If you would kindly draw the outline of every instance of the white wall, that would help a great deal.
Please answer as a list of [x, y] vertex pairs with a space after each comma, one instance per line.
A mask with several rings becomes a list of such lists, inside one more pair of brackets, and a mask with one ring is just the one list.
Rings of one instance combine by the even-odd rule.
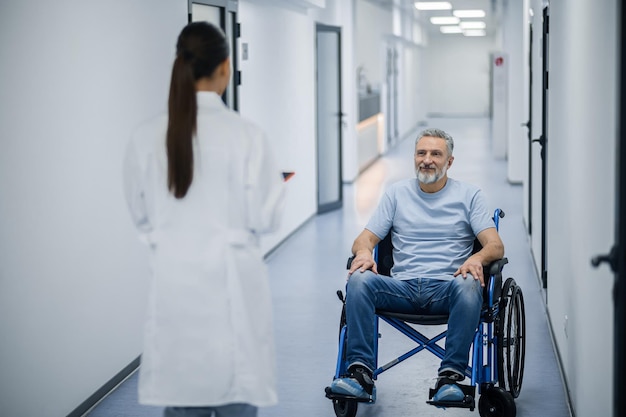
[[395, 46], [398, 53], [398, 128], [400, 140], [411, 134], [415, 134], [419, 124], [426, 122], [426, 105], [427, 101], [426, 92], [424, 87], [426, 78], [426, 63], [423, 56], [427, 40], [422, 23], [419, 19], [419, 13], [411, 2], [405, 4], [397, 3], [393, 6], [394, 29], [394, 37], [387, 37], [387, 43]]
[[423, 65], [427, 73], [426, 94], [428, 98], [426, 113], [431, 117], [452, 116], [489, 117], [490, 103], [490, 54], [495, 48], [494, 37], [464, 37], [460, 35], [434, 36], [429, 37], [428, 47], [424, 51], [425, 61]]
[[315, 22], [328, 25], [341, 27], [341, 35], [342, 111], [345, 115], [343, 119], [344, 124], [342, 134], [342, 177], [344, 182], [351, 182], [355, 180], [359, 173], [357, 138], [356, 126], [358, 122], [358, 102], [356, 82], [355, 44], [356, 4], [357, 0], [326, 0], [326, 7], [322, 9], [318, 8], [312, 8], [308, 10], [308, 14]]
[[424, 47], [401, 42], [399, 45], [399, 53], [400, 57], [399, 62], [400, 70], [398, 110], [399, 114], [398, 122], [400, 135], [401, 138], [415, 131], [419, 122], [426, 122], [426, 95], [423, 87], [426, 76], [426, 72], [423, 58], [424, 52]]
[[507, 155], [508, 159], [507, 172], [508, 180], [512, 183], [522, 183], [527, 168], [523, 161], [527, 161], [527, 128], [520, 125], [528, 121], [528, 33], [528, 0], [520, 1], [507, 1], [505, 5], [503, 24], [504, 28], [503, 35], [503, 46], [509, 57], [508, 100], [508, 120]]
[[272, 140], [279, 163], [287, 170], [296, 171], [296, 175], [288, 182], [288, 200], [280, 232], [264, 239], [263, 246], [266, 250], [272, 248], [317, 211], [316, 192], [317, 188], [316, 158], [315, 87], [315, 23], [304, 11], [300, 12], [258, 1], [242, 1], [239, 5], [239, 17], [242, 33], [240, 42], [248, 43], [249, 59], [241, 62], [242, 82], [240, 89], [240, 113], [260, 125]]
[[75, 0], [34, 0], [26, 2], [2, 2], [0, 9], [0, 60], [2, 67], [0, 105], [0, 281], [0, 410], [1, 416], [65, 416], [140, 354], [147, 279], [147, 260], [133, 230], [122, 195], [121, 163], [126, 142], [134, 125], [166, 108], [167, 90], [176, 37], [187, 18], [186, 2], [140, 0], [131, 2], [87, 2]]
[[393, 33], [393, 28], [392, 13], [390, 9], [378, 6], [365, 0], [358, 0], [356, 5], [355, 40], [355, 62], [357, 67], [363, 66], [367, 78], [372, 87], [379, 88], [385, 81], [386, 76], [385, 69], [385, 53], [383, 41], [384, 37]]
[[613, 276], [606, 266], [596, 269], [591, 268], [590, 259], [595, 255], [608, 253], [614, 242], [615, 220], [614, 208], [617, 88], [616, 70], [617, 64], [617, 1], [589, 2], [585, 0], [551, 0], [550, 5], [550, 80], [548, 146], [548, 281], [547, 304], [559, 352], [562, 358], [575, 416], [611, 416], [613, 361], [613, 303], [611, 295]]
[[354, 44], [356, 69], [353, 76], [357, 81], [357, 88], [355, 92], [362, 95], [367, 85], [380, 93], [379, 103], [382, 116], [358, 123], [356, 127], [357, 132], [356, 143], [358, 169], [362, 170], [366, 168], [382, 153], [386, 151], [387, 145], [385, 130], [386, 126], [393, 117], [387, 106], [387, 51], [388, 37], [393, 36], [395, 18], [394, 11], [389, 5], [385, 7], [366, 0], [357, 0], [355, 4], [355, 33]]
[[[356, 66], [364, 69], [367, 80], [372, 87], [379, 90], [381, 94], [381, 110], [384, 114], [384, 123], [389, 124], [392, 116], [387, 106], [387, 95], [391, 88], [387, 83], [387, 48], [394, 48], [397, 52], [397, 81], [398, 95], [397, 100], [398, 140], [414, 132], [419, 123], [426, 120], [426, 90], [424, 86], [426, 77], [425, 63], [422, 50], [426, 40], [421, 26], [417, 19], [417, 12], [413, 6], [399, 3], [390, 4], [385, 6], [370, 0], [356, 0], [356, 9], [355, 38], [354, 42]], [[380, 140], [378, 151], [385, 152], [388, 148], [385, 137]], [[378, 155], [375, 153], [365, 153], [362, 159], [370, 161]], [[386, 126], [379, 126], [380, 131], [386, 136]], [[367, 152], [361, 148], [361, 153]], [[374, 149], [373, 145], [368, 148]]]

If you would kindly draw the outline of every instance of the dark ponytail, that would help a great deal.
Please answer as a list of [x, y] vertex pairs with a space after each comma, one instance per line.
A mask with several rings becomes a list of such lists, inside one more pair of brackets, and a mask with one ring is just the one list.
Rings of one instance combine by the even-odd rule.
[[229, 47], [226, 39], [222, 31], [213, 25], [206, 22], [194, 22], [186, 26], [178, 37], [176, 58], [173, 65], [168, 104], [168, 125], [166, 139], [166, 145], [168, 161], [168, 188], [176, 198], [182, 198], [186, 195], [193, 180], [193, 136], [196, 131], [197, 107], [195, 84], [198, 79], [211, 76], [219, 65], [228, 57]]
[[193, 179], [193, 151], [192, 138], [195, 131], [197, 108], [195, 89], [195, 83], [191, 66], [185, 62], [183, 57], [179, 54], [174, 62], [170, 87], [168, 110], [169, 115], [166, 141], [168, 160], [168, 188], [176, 198], [184, 198]]

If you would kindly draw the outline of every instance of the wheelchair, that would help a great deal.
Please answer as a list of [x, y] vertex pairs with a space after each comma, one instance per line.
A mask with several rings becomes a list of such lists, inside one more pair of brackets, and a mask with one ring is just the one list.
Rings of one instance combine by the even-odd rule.
[[[523, 379], [525, 352], [525, 314], [523, 293], [513, 278], [507, 278], [503, 284], [502, 271], [508, 260], [504, 258], [491, 263], [485, 270], [485, 286], [480, 319], [471, 348], [471, 360], [464, 374], [471, 380], [469, 385], [458, 384], [465, 396], [462, 402], [431, 401], [436, 392], [431, 387], [427, 403], [439, 407], [461, 407], [474, 411], [476, 407], [476, 387], [479, 393], [478, 408], [481, 417], [516, 417], [515, 399], [519, 396]], [[375, 381], [380, 374], [422, 351], [429, 351], [442, 360], [445, 350], [437, 343], [446, 337], [447, 329], [433, 337], [428, 338], [411, 325], [447, 325], [448, 315], [418, 315], [381, 311], [377, 311], [375, 349], [377, 362], [378, 350], [378, 328], [379, 318], [415, 342], [417, 346], [400, 356], [381, 366], [376, 363], [372, 377]], [[359, 402], [374, 404], [375, 396], [365, 399], [334, 393], [326, 386], [326, 397], [331, 399], [336, 417], [356, 417]], [[337, 295], [343, 306], [340, 322], [338, 353], [334, 379], [347, 376], [346, 345], [349, 334], [346, 324], [345, 299], [342, 291], [338, 290]], [[375, 248], [374, 254], [379, 274], [389, 275], [393, 264], [391, 238], [389, 233]], [[497, 230], [505, 212], [496, 208], [493, 218]], [[475, 239], [473, 253], [481, 249], [480, 243]], [[348, 260], [348, 270], [354, 257]]]

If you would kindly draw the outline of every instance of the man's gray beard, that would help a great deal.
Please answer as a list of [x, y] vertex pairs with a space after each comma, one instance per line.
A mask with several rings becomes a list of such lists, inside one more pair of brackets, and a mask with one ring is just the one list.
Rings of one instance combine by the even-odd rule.
[[427, 174], [423, 172], [418, 168], [417, 170], [416, 168], [416, 175], [419, 182], [425, 184], [431, 184], [436, 182], [444, 176], [447, 170], [445, 167], [440, 171], [442, 172], [437, 172], [437, 170], [432, 174]]

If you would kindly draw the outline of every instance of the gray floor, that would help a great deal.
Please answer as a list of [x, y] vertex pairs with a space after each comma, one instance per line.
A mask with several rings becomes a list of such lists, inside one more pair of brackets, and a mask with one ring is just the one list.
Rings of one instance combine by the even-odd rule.
[[[317, 216], [307, 223], [274, 252], [268, 259], [273, 290], [278, 361], [279, 405], [261, 410], [260, 417], [334, 417], [331, 403], [324, 395], [323, 389], [331, 382], [336, 359], [338, 323], [341, 305], [334, 293], [345, 286], [345, 264], [353, 239], [362, 230], [386, 185], [399, 179], [413, 176], [413, 139], [401, 143], [364, 172], [354, 184], [344, 186], [344, 209]], [[527, 346], [525, 374], [522, 392], [516, 401], [518, 417], [570, 417], [569, 411], [547, 323], [542, 292], [533, 266], [522, 218], [522, 188], [506, 182], [506, 165], [504, 161], [493, 161], [490, 156], [490, 132], [488, 119], [434, 119], [430, 125], [448, 130], [455, 138], [455, 161], [449, 172], [451, 177], [476, 184], [483, 189], [491, 206], [506, 211], [500, 231], [510, 263], [504, 268], [505, 277], [513, 276], [524, 291], [527, 325]], [[471, 415], [468, 410], [456, 409], [440, 410], [426, 404], [428, 389], [434, 382], [438, 361], [430, 354], [422, 353], [380, 375], [377, 383], [378, 399], [375, 405], [359, 405], [358, 417], [445, 416]], [[136, 399], [137, 378], [134, 374], [90, 413], [90, 417], [136, 417], [161, 416], [161, 408], [140, 406]], [[406, 337], [382, 323], [379, 362], [384, 363], [404, 352], [409, 345]], [[427, 328], [425, 334], [434, 333], [437, 328]]]

